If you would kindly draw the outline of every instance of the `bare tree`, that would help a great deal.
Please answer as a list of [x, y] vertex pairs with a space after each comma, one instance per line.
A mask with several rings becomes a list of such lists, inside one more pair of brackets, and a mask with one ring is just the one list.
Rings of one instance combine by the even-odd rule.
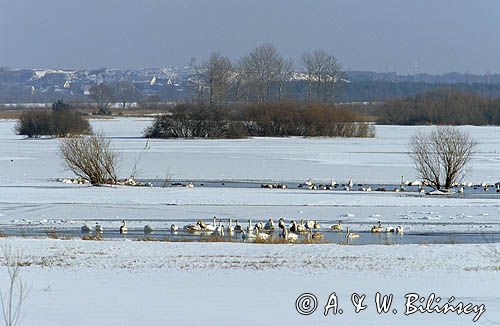
[[284, 67], [283, 58], [272, 44], [264, 44], [254, 49], [250, 54], [242, 58], [242, 70], [245, 75], [250, 87], [254, 87], [257, 94], [257, 102], [267, 102], [270, 98], [271, 83], [280, 80], [280, 67]]
[[293, 78], [294, 68], [294, 64], [292, 60], [282, 60], [281, 63], [278, 68], [278, 101], [281, 101], [283, 97], [283, 93], [285, 85]]
[[2, 247], [2, 251], [4, 260], [3, 263], [7, 270], [9, 284], [5, 292], [0, 290], [0, 300], [2, 307], [3, 318], [6, 326], [14, 326], [18, 324], [20, 319], [23, 304], [30, 292], [28, 286], [24, 283], [20, 277], [21, 268], [23, 265], [23, 256], [22, 252], [16, 252], [15, 254], [9, 246], [6, 245]]
[[105, 138], [103, 134], [97, 134], [93, 135], [67, 138], [60, 141], [60, 151], [66, 167], [78, 176], [88, 181], [94, 185], [107, 184], [115, 184], [117, 180], [116, 168], [117, 169], [118, 156], [111, 147], [110, 141]]
[[427, 183], [435, 189], [440, 189], [443, 185], [446, 190], [451, 188], [454, 184], [461, 181], [465, 175], [467, 168], [474, 156], [474, 151], [477, 144], [470, 136], [469, 134], [454, 127], [437, 127], [437, 129], [428, 134], [419, 133], [413, 136], [409, 143], [410, 150], [409, 154], [420, 177]]
[[335, 96], [335, 87], [341, 75], [341, 67], [336, 58], [323, 50], [315, 50], [311, 53], [305, 53], [302, 58], [302, 63], [304, 68], [304, 72], [307, 76], [309, 85], [308, 96], [308, 100], [313, 100], [313, 89], [314, 91], [314, 98], [318, 101], [324, 101], [326, 100], [333, 103]]
[[210, 108], [218, 107], [222, 106], [226, 100], [227, 94], [230, 87], [232, 72], [232, 65], [230, 59], [215, 52], [211, 54], [207, 60], [203, 64], [203, 68], [205, 71], [209, 92], [209, 104]]
[[110, 107], [114, 98], [114, 93], [111, 87], [108, 86], [103, 83], [92, 86], [90, 89], [91, 98], [96, 102], [99, 112], [99, 114], [107, 115], [111, 115]]

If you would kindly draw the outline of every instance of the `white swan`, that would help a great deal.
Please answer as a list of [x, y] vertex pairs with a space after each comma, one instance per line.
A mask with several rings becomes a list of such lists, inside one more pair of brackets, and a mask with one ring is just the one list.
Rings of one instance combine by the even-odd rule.
[[219, 219], [219, 223], [218, 225], [215, 229], [215, 233], [220, 236], [224, 236], [224, 226], [222, 225], [220, 220]]
[[274, 223], [272, 219], [269, 219], [264, 226], [264, 229], [267, 231], [273, 231], [275, 228]]
[[340, 231], [342, 228], [341, 220], [339, 220], [337, 224], [332, 225], [331, 228], [334, 231]]
[[86, 224], [84, 224], [81, 228], [81, 232], [84, 233], [90, 233], [92, 231], [91, 227], [90, 227]]
[[232, 219], [230, 218], [228, 222], [228, 226], [227, 226], [226, 230], [230, 236], [234, 231], [234, 227], [232, 225]]
[[126, 221], [124, 220], [122, 220], [122, 225], [121, 225], [119, 230], [120, 232], [120, 234], [127, 234], [128, 232], [128, 228], [126, 224]]
[[100, 234], [103, 233], [103, 228], [97, 221], [96, 223], [95, 230], [96, 234]]
[[289, 232], [286, 228], [283, 228], [283, 233], [282, 231], [281, 236], [286, 240], [292, 242], [298, 240], [298, 235], [294, 233]]
[[350, 229], [348, 228], [346, 228], [346, 239], [355, 238], [359, 238], [359, 234], [350, 232]]
[[404, 232], [403, 227], [401, 226], [397, 226], [396, 229], [396, 233], [399, 234], [403, 234]]
[[348, 183], [348, 187], [352, 189], [352, 188], [354, 184], [352, 179], [350, 179]]
[[269, 234], [264, 233], [260, 233], [259, 230], [260, 229], [256, 229], [256, 239], [266, 241], [270, 238]]
[[247, 232], [243, 230], [241, 231], [242, 233], [242, 237], [244, 240], [247, 239], [252, 239], [256, 237], [256, 235], [252, 232]]
[[195, 224], [192, 224], [186, 225], [182, 228], [188, 232], [195, 232], [203, 230], [200, 224], [201, 221], [199, 221]]
[[178, 230], [178, 226], [174, 224], [171, 224], [170, 229], [171, 232], [177, 232]]
[[242, 232], [243, 230], [242, 226], [238, 223], [238, 220], [235, 220], [235, 224], [234, 231], [238, 233]]
[[378, 221], [377, 225], [375, 225], [371, 228], [371, 232], [374, 233], [379, 233], [384, 231], [384, 229], [381, 225], [381, 221]]
[[261, 230], [264, 229], [264, 225], [263, 222], [259, 222], [255, 224], [255, 229]]
[[144, 228], [144, 232], [145, 234], [149, 234], [153, 232], [154, 230], [152, 226], [150, 225], [145, 225]]
[[252, 233], [254, 230], [254, 226], [253, 228], [251, 220], [249, 220], [249, 224], [246, 229], [247, 234], [248, 233]]

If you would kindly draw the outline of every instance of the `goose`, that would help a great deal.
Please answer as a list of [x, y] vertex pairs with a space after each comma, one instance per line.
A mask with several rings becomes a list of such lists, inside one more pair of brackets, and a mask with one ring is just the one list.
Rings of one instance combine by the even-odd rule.
[[154, 231], [153, 227], [149, 225], [145, 225], [144, 228], [144, 232], [145, 234], [149, 234], [153, 232]]
[[404, 231], [402, 226], [397, 226], [396, 229], [395, 228], [397, 234], [403, 234]]
[[128, 232], [128, 226], [127, 228], [125, 220], [122, 220], [122, 224], [119, 229], [121, 235], [122, 234], [127, 234]]
[[267, 231], [274, 231], [275, 228], [274, 223], [272, 219], [269, 219], [264, 226], [264, 229]]
[[263, 222], [259, 222], [255, 224], [255, 229], [261, 230], [264, 229], [264, 225]]
[[318, 220], [314, 220], [313, 229], [317, 230], [321, 228], [320, 224], [316, 221]]
[[265, 241], [269, 239], [269, 234], [263, 233], [258, 232], [261, 230], [257, 229], [256, 230], [256, 235], [255, 233], [256, 239], [261, 240], [265, 240]]
[[371, 228], [371, 232], [374, 233], [379, 233], [383, 231], [384, 229], [381, 225], [381, 221], [378, 221], [377, 225], [375, 225]]
[[178, 230], [178, 226], [174, 224], [173, 223], [170, 227], [170, 231], [173, 232], [177, 232]]
[[346, 228], [346, 239], [355, 238], [359, 238], [359, 234], [350, 232], [350, 229], [348, 228]]
[[95, 230], [96, 234], [100, 234], [103, 233], [103, 228], [97, 221], [96, 223]]
[[240, 224], [239, 226], [238, 220], [235, 220], [235, 224], [234, 231], [238, 233], [242, 232], [243, 230], [242, 226]]
[[464, 193], [464, 187], [460, 187], [458, 191], [461, 195], [462, 194]]
[[226, 229], [229, 235], [233, 235], [232, 234], [234, 231], [234, 227], [232, 225], [232, 219], [230, 218], [228, 222], [228, 225]]
[[253, 228], [251, 220], [249, 220], [248, 225], [246, 229], [247, 234], [248, 233], [252, 233], [254, 230], [254, 226]]
[[84, 233], [90, 233], [92, 229], [86, 224], [84, 224], [81, 228], [81, 232]]
[[[291, 221], [290, 232], [295, 233], [297, 232], [297, 223], [293, 220]], [[282, 228], [285, 229], [286, 229], [286, 227]]]
[[391, 226], [387, 226], [386, 228], [386, 232], [389, 233], [393, 233], [397, 230], [395, 228]]
[[340, 231], [342, 228], [342, 223], [340, 219], [337, 224], [332, 225], [331, 228], [334, 231]]
[[281, 236], [286, 240], [292, 242], [297, 240], [298, 239], [298, 235], [294, 233], [289, 232], [286, 228], [283, 228], [283, 233], [282, 231]]
[[316, 223], [312, 220], [308, 220], [305, 224], [306, 229], [313, 229], [314, 227], [314, 223]]

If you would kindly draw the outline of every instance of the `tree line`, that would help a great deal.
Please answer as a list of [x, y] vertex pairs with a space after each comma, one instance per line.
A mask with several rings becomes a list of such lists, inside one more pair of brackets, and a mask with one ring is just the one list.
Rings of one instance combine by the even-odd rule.
[[385, 124], [414, 125], [427, 125], [431, 124], [440, 125], [500, 125], [500, 98], [487, 98], [468, 92], [464, 92], [451, 88], [445, 88], [410, 97], [406, 97], [401, 99], [390, 100], [378, 105], [371, 107], [370, 112], [378, 116], [378, 123]]
[[[282, 56], [273, 44], [262, 44], [234, 62], [227, 57], [217, 52], [212, 53], [200, 65], [192, 64], [193, 72], [187, 79], [187, 101], [195, 104], [212, 108], [220, 108], [236, 104], [280, 102], [287, 99], [297, 99], [293, 96], [297, 91], [292, 80], [301, 80], [305, 86], [305, 101], [316, 102], [335, 103], [337, 98], [344, 75], [340, 64], [334, 55], [320, 49], [304, 53], [298, 64]], [[108, 114], [111, 103], [119, 102], [125, 104], [133, 100], [138, 101], [141, 97], [140, 91], [129, 82], [124, 82], [109, 84], [102, 83], [95, 85], [90, 89], [90, 96], [95, 102], [101, 114]]]

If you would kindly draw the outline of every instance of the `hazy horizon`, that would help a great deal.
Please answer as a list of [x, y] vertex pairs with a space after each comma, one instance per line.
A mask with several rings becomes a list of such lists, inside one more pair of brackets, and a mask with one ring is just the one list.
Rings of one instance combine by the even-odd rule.
[[242, 3], [229, 0], [144, 0], [140, 2], [128, 0], [88, 0], [83, 3], [75, 0], [20, 0], [16, 1], [0, 0], [0, 66], [15, 68], [92, 69], [104, 67], [122, 69], [187, 66], [192, 56], [200, 63], [211, 51], [217, 51], [235, 60], [262, 43], [273, 43], [284, 56], [298, 62], [304, 51], [322, 48], [335, 55], [347, 70], [356, 70], [413, 74], [417, 63], [419, 73], [441, 74], [448, 72], [469, 72], [475, 74], [500, 73], [500, 46], [496, 33], [500, 28], [498, 17], [500, 1], [486, 0], [479, 3], [462, 0], [447, 0], [441, 1], [421, 0], [413, 4], [396, 0], [367, 1], [355, 0], [318, 0], [313, 4], [295, 0], [257, 0]]

